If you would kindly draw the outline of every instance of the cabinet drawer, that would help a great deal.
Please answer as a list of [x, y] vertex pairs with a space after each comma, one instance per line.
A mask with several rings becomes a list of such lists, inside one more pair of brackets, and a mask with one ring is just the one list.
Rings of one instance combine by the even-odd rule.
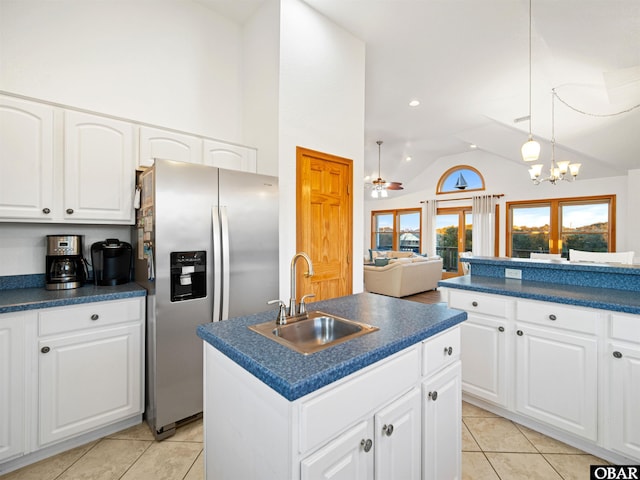
[[598, 334], [598, 326], [599, 316], [597, 312], [582, 308], [562, 306], [554, 303], [519, 300], [517, 302], [517, 320], [524, 321], [541, 325], [556, 327], [583, 333], [594, 334]]
[[43, 336], [91, 328], [97, 328], [125, 322], [137, 321], [142, 319], [143, 315], [142, 303], [143, 297], [132, 299], [92, 303], [73, 306], [47, 309], [38, 312], [38, 336]]
[[304, 452], [335, 436], [346, 427], [353, 425], [357, 420], [379, 408], [417, 384], [420, 378], [420, 363], [418, 346], [398, 354], [379, 366], [375, 364], [365, 373], [357, 372], [354, 377], [300, 404], [300, 452]]
[[611, 315], [610, 330], [609, 334], [611, 338], [631, 342], [640, 343], [640, 315], [622, 314], [615, 313]]
[[423, 342], [422, 347], [422, 372], [423, 376], [429, 375], [435, 372], [459, 359], [460, 355], [460, 347], [461, 343], [459, 326], [439, 334]]
[[503, 298], [491, 296], [474, 292], [467, 292], [452, 289], [449, 293], [449, 304], [450, 308], [460, 309], [469, 312], [479, 313], [501, 317], [507, 317], [509, 308], [513, 302]]

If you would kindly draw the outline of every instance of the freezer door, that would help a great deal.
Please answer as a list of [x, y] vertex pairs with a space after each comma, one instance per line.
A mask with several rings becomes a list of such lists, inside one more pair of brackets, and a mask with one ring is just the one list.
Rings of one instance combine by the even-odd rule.
[[219, 169], [219, 206], [223, 256], [222, 265], [222, 296], [223, 300], [222, 319], [262, 312], [268, 309], [267, 301], [278, 298], [279, 280], [279, 251], [278, 182], [276, 177]]

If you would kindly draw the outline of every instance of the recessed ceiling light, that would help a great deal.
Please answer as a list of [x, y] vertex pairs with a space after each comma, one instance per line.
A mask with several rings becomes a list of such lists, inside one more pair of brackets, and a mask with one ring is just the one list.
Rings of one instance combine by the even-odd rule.
[[476, 149], [478, 148], [476, 144], [469, 144], [469, 148], [472, 149]]
[[409, 102], [409, 106], [414, 107], [416, 107], [420, 105], [420, 101], [416, 99], [414, 99]]
[[412, 158], [411, 156], [407, 156], [405, 160], [407, 161], [405, 162], [409, 162], [413, 159]]

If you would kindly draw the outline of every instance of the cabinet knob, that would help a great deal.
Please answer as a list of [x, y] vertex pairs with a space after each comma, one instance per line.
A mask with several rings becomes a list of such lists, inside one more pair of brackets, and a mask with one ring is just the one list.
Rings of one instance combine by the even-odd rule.
[[505, 330], [506, 329], [502, 326], [499, 326], [498, 329], [499, 332], [504, 332]]
[[50, 347], [46, 346], [45, 346], [41, 348], [41, 352], [45, 354], [49, 352], [50, 351]]
[[99, 319], [99, 315], [97, 314], [92, 314], [90, 318], [91, 318], [91, 320], [95, 321]]
[[74, 212], [74, 210], [70, 208], [68, 208], [67, 210], [66, 208], [66, 213], [69, 214], [73, 214]]
[[391, 436], [394, 430], [394, 426], [391, 424], [387, 425], [384, 425], [382, 429], [383, 434], [384, 434], [387, 436]]
[[453, 352], [453, 348], [450, 346], [444, 348], [444, 354], [447, 355], [451, 356]]
[[369, 452], [371, 450], [372, 446], [373, 443], [371, 439], [362, 439], [360, 444], [365, 452]]
[[548, 318], [553, 321], [555, 321], [557, 319], [556, 315], [552, 314], [550, 314]]
[[437, 391], [433, 391], [428, 393], [428, 396], [431, 400], [436, 401], [438, 396], [438, 395]]
[[45, 214], [49, 214], [50, 213], [50, 209], [48, 208], [43, 208], [42, 212]]
[[613, 353], [613, 357], [617, 358], [618, 359], [623, 357], [622, 353], [618, 351], [614, 351]]
[[477, 301], [473, 301], [472, 304], [473, 307], [477, 307], [478, 306], [478, 302]]
[[523, 336], [523, 331], [521, 330], [517, 330], [516, 334], [519, 336]]

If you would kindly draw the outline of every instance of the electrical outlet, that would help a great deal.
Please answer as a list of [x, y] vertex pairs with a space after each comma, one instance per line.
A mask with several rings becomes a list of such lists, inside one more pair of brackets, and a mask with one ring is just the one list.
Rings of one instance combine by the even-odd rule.
[[522, 271], [519, 269], [512, 269], [506, 268], [505, 271], [505, 278], [518, 279], [522, 279]]

